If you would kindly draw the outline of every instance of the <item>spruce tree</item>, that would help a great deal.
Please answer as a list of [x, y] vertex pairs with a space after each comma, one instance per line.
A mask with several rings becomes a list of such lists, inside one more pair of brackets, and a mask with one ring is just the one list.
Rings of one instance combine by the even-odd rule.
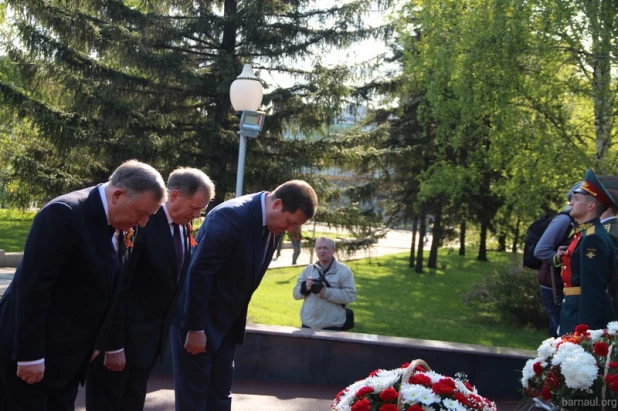
[[[297, 176], [333, 148], [328, 142], [284, 139], [285, 128], [293, 127], [306, 132], [330, 123], [340, 111], [342, 98], [349, 90], [346, 84], [350, 72], [342, 67], [328, 68], [320, 63], [320, 52], [344, 47], [358, 40], [387, 34], [387, 27], [367, 28], [362, 19], [371, 8], [389, 6], [366, 0], [338, 1], [322, 7], [312, 1], [256, 0], [193, 1], [171, 0], [140, 2], [132, 0], [9, 0], [18, 40], [4, 47], [19, 75], [18, 81], [0, 77], [0, 101], [32, 126], [37, 135], [55, 155], [51, 158], [37, 158], [41, 165], [29, 170], [34, 174], [58, 170], [54, 177], [62, 183], [40, 187], [49, 196], [70, 187], [103, 180], [112, 168], [128, 158], [137, 158], [159, 168], [164, 175], [178, 166], [194, 166], [204, 169], [217, 184], [217, 203], [229, 197], [235, 185], [238, 153], [237, 119], [229, 102], [229, 87], [245, 63], [251, 62], [258, 73], [287, 73], [297, 79], [293, 87], [277, 88], [263, 81], [267, 91], [263, 104], [267, 111], [266, 127], [258, 139], [248, 145], [244, 192], [273, 187], [285, 179]], [[17, 166], [31, 155], [26, 149], [15, 161]], [[37, 181], [35, 176], [24, 172], [22, 177]]]

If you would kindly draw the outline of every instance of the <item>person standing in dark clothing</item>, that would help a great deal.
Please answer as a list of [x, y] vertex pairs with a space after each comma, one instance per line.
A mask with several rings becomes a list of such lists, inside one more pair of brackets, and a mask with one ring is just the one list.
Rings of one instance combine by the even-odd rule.
[[134, 250], [128, 262], [127, 279], [122, 304], [124, 320], [113, 328], [107, 343], [111, 351], [92, 362], [89, 368], [86, 390], [86, 403], [88, 411], [143, 411], [147, 388], [147, 382], [158, 358], [162, 358], [167, 343], [171, 320], [178, 296], [183, 286], [190, 259], [192, 248], [189, 226], [192, 219], [197, 218], [215, 194], [214, 185], [206, 174], [195, 168], [180, 168], [171, 173], [168, 180], [168, 200], [151, 219], [135, 241]]

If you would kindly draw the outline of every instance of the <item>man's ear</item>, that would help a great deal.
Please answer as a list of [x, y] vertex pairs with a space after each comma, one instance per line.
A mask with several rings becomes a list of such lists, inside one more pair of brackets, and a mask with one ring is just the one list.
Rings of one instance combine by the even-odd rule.
[[115, 205], [116, 204], [119, 202], [122, 197], [126, 194], [124, 189], [118, 188], [112, 192], [111, 199], [111, 203]]
[[173, 189], [172, 191], [168, 193], [168, 198], [171, 202], [175, 202], [181, 195], [180, 191], [177, 189]]
[[275, 199], [272, 204], [272, 210], [276, 210], [275, 211], [283, 207], [283, 203], [281, 199]]

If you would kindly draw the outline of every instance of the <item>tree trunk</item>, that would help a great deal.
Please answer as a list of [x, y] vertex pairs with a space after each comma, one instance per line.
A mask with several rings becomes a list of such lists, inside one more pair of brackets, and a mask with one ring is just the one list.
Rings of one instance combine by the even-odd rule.
[[418, 223], [416, 215], [413, 215], [412, 218], [413, 218], [412, 229], [412, 237], [410, 253], [409, 262], [409, 268], [413, 268], [415, 264], [415, 260], [416, 238], [418, 226]]
[[515, 253], [518, 251], [518, 246], [520, 227], [520, 220], [521, 219], [517, 218], [516, 224], [514, 232], [514, 236], [512, 248], [512, 252]]
[[466, 248], [465, 242], [466, 240], [466, 223], [465, 219], [462, 219], [460, 226], [460, 230], [459, 243], [460, 241], [459, 254], [461, 256], [465, 256]]
[[484, 261], [488, 261], [487, 256], [487, 234], [488, 230], [489, 222], [487, 218], [481, 218], [481, 228], [480, 237], [479, 250], [477, 260]]
[[500, 252], [505, 252], [506, 250], [506, 234], [501, 234], [498, 238], [498, 240], [499, 246], [497, 251]]
[[441, 206], [438, 206], [434, 218], [434, 222], [432, 232], [432, 242], [429, 255], [428, 262], [428, 268], [432, 268], [437, 269], [437, 264], [438, 252], [439, 246], [442, 240], [442, 225], [441, 227], [442, 213], [443, 211]]
[[419, 273], [423, 273], [423, 252], [424, 242], [423, 240], [426, 229], [426, 223], [425, 208], [422, 204], [419, 216], [420, 227], [419, 230], [419, 239], [417, 249], [417, 255], [415, 267], [415, 272]]
[[610, 1], [602, 2], [586, 2], [586, 13], [590, 21], [589, 26], [591, 31], [590, 36], [592, 43], [592, 53], [593, 59], [590, 63], [593, 68], [593, 76], [591, 77], [594, 108], [596, 143], [595, 161], [599, 167], [611, 144], [613, 115], [612, 110], [612, 100], [614, 96], [612, 89], [612, 59], [607, 57], [613, 54], [611, 41], [612, 37], [611, 29], [615, 14], [615, 3]]

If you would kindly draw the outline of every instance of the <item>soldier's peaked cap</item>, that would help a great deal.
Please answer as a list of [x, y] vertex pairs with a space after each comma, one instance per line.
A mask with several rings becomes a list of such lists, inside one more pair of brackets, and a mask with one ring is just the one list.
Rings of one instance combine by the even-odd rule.
[[609, 175], [605, 176], [598, 176], [599, 179], [604, 186], [607, 190], [616, 204], [618, 204], [618, 175]]
[[613, 198], [590, 167], [586, 172], [583, 183], [580, 188], [573, 191], [576, 193], [581, 193], [593, 196], [602, 204], [607, 207], [618, 207]]

